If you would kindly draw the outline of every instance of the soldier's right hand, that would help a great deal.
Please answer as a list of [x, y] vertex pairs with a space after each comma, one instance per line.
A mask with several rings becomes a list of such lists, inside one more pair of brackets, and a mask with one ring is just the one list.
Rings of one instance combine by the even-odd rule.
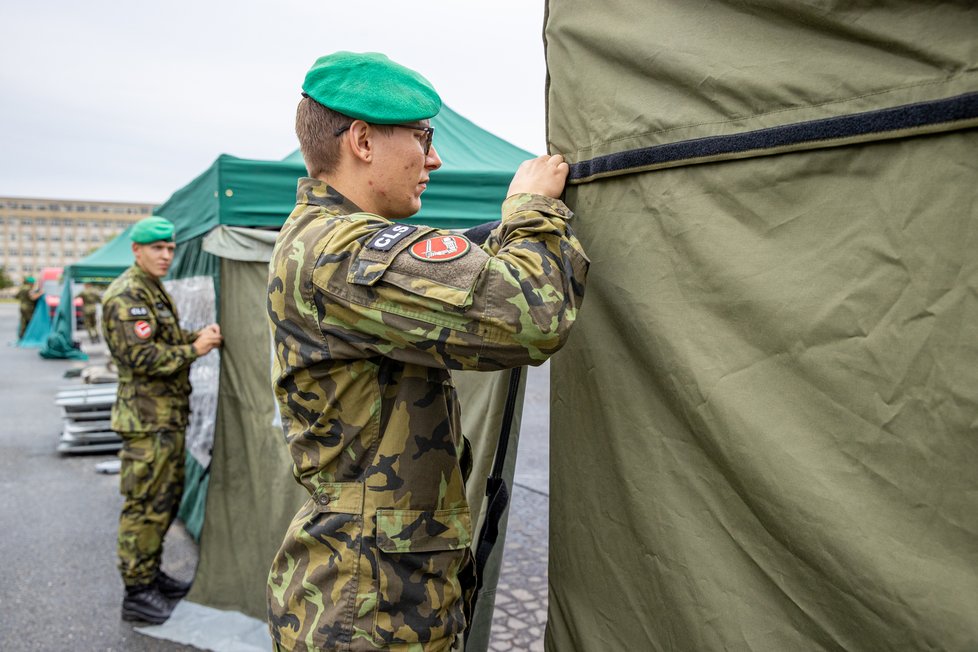
[[510, 185], [507, 196], [522, 193], [530, 193], [542, 195], [553, 198], [559, 198], [563, 191], [570, 168], [561, 155], [544, 155], [539, 157], [525, 161], [519, 166]]
[[193, 349], [198, 356], [202, 356], [210, 352], [211, 350], [220, 346], [223, 339], [218, 328], [205, 327], [198, 334], [192, 345]]

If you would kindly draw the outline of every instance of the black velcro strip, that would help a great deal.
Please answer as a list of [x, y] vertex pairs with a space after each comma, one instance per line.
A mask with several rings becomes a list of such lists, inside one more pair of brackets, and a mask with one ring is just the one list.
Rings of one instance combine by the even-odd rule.
[[397, 224], [385, 228], [374, 236], [367, 245], [367, 248], [382, 251], [388, 251], [396, 244], [405, 237], [417, 230], [418, 226]]
[[685, 161], [756, 151], [760, 154], [765, 150], [784, 148], [812, 143], [855, 138], [898, 131], [908, 130], [978, 118], [978, 92], [949, 98], [854, 114], [797, 123], [730, 135], [700, 138], [636, 149], [589, 159], [570, 165], [569, 182], [654, 166], [672, 167], [680, 165]]

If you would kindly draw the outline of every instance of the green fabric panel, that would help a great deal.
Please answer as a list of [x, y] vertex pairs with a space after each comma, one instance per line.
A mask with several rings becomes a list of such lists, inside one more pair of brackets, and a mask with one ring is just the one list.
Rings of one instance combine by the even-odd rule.
[[[72, 300], [70, 279], [72, 266], [65, 269], [61, 297], [52, 322], [46, 315], [38, 315], [40, 311], [36, 309], [28, 330], [32, 328], [35, 319], [44, 319], [48, 323], [43, 333], [47, 335], [40, 340], [39, 356], [48, 359], [64, 359], [87, 360], [89, 356], [73, 346], [71, 321], [72, 317], [71, 311]], [[43, 306], [43, 294], [39, 301], [38, 306]]]
[[209, 477], [208, 470], [203, 467], [191, 453], [187, 452], [185, 460], [185, 474], [184, 491], [177, 517], [184, 523], [188, 533], [199, 543], [205, 516], [205, 504], [208, 491]]
[[131, 225], [124, 231], [97, 250], [69, 267], [65, 271], [65, 279], [69, 278], [78, 283], [95, 282], [106, 283], [111, 281], [133, 264], [134, 260], [130, 237]]
[[16, 345], [21, 348], [39, 348], [43, 347], [53, 326], [52, 318], [45, 299], [46, 295], [41, 294], [36, 303], [35, 308], [24, 332], [22, 337], [17, 341]]
[[186, 185], [176, 191], [161, 205], [154, 210], [154, 214], [164, 217], [173, 222], [176, 228], [176, 239], [177, 243], [192, 239], [208, 231], [220, 223], [219, 189], [220, 181], [220, 157], [208, 168]]
[[965, 650], [978, 643], [978, 441], [973, 434], [978, 415], [978, 129], [951, 134], [635, 175], [574, 187], [566, 198], [577, 214], [575, 226], [592, 261], [586, 300], [568, 347], [553, 359], [549, 650]]
[[[978, 370], [978, 129], [621, 176], [569, 188], [565, 199], [576, 214], [575, 229], [592, 261], [586, 299], [570, 344], [552, 361], [550, 607], [546, 648], [556, 650], [963, 650], [978, 647]], [[616, 6], [573, 0], [547, 3], [548, 131], [552, 148], [576, 160], [643, 147], [892, 107], [978, 91], [978, 7], [973, 3], [650, 2]]]
[[221, 264], [222, 278], [233, 292], [223, 292], [220, 300], [222, 332], [225, 338], [222, 350], [220, 393], [205, 520], [201, 538], [200, 559], [190, 600], [218, 608], [237, 610], [260, 619], [266, 617], [265, 584], [272, 559], [294, 514], [306, 499], [306, 493], [292, 478], [290, 457], [280, 427], [273, 425], [275, 408], [270, 379], [270, 346], [265, 305], [267, 265], [224, 260]]
[[548, 137], [552, 151], [561, 152], [574, 162], [600, 155], [695, 138], [728, 134], [953, 96], [978, 89], [978, 7], [973, 3], [924, 3], [908, 0], [879, 3], [836, 3], [763, 0], [748, 3], [724, 1], [689, 3], [658, 1], [614, 6], [582, 0], [550, 1], [545, 32], [548, 69]]
[[[478, 535], [485, 519], [486, 501], [486, 480], [491, 472], [503, 420], [503, 415], [509, 387], [510, 370], [495, 372], [453, 371], [452, 375], [462, 408], [463, 433], [472, 446], [473, 468], [466, 485], [466, 497], [472, 513], [478, 517], [473, 520], [474, 533], [473, 552], [478, 548]], [[485, 652], [489, 645], [496, 590], [501, 569], [509, 511], [508, 506], [501, 520], [499, 536], [484, 570], [483, 586], [478, 596], [475, 614], [465, 642], [465, 652]], [[524, 369], [521, 379], [503, 471], [503, 478], [512, 497], [526, 379], [526, 373]]]

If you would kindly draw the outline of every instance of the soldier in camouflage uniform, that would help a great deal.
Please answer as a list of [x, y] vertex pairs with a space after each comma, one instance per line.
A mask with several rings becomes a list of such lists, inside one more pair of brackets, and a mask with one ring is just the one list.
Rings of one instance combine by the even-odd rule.
[[20, 322], [18, 330], [18, 339], [22, 338], [30, 322], [36, 307], [36, 303], [41, 295], [41, 291], [34, 289], [35, 278], [28, 276], [23, 281], [22, 285], [18, 290], [16, 297], [19, 303], [20, 313]]
[[563, 346], [582, 300], [588, 261], [568, 223], [572, 215], [559, 199], [568, 171], [560, 156], [537, 158], [520, 166], [502, 208], [502, 222], [481, 248], [452, 232], [391, 222], [416, 213], [430, 173], [441, 165], [427, 120], [441, 108], [438, 97], [425, 79], [379, 55], [336, 54], [321, 58], [307, 75], [297, 117], [297, 132], [310, 177], [298, 181], [297, 205], [279, 234], [271, 263], [268, 302], [274, 345], [273, 378], [295, 476], [311, 495], [291, 523], [268, 577], [269, 628], [278, 649], [311, 650], [440, 652], [449, 649], [466, 624], [466, 607], [474, 584], [472, 556], [473, 518], [465, 498], [464, 439], [460, 430], [460, 409], [449, 369], [494, 370], [542, 362]]
[[83, 324], [89, 337], [91, 342], [95, 343], [99, 341], [99, 336], [97, 328], [97, 308], [101, 301], [101, 295], [92, 284], [85, 284], [84, 289], [79, 295], [82, 300], [82, 312]]
[[174, 304], [160, 282], [174, 258], [173, 224], [161, 217], [149, 217], [135, 224], [131, 232], [135, 264], [115, 280], [104, 293], [102, 325], [106, 342], [119, 373], [118, 394], [111, 414], [111, 426], [123, 439], [120, 489], [124, 499], [118, 534], [119, 567], [126, 589], [122, 610], [123, 619], [163, 623], [173, 610], [170, 600], [184, 597], [191, 585], [171, 578], [160, 570], [163, 539], [179, 507], [184, 477], [184, 433], [188, 420], [190, 387], [189, 370], [193, 361], [221, 344], [221, 335], [216, 323], [195, 332], [182, 330]]

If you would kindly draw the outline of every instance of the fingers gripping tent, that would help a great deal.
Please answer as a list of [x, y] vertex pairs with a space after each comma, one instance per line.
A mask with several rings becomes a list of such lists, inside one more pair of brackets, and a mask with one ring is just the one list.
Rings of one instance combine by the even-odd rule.
[[587, 296], [574, 336], [552, 365], [550, 605], [547, 650], [978, 650], [978, 124], [978, 7], [974, 3], [620, 2], [549, 1], [546, 36], [549, 142], [572, 162], [567, 202], [577, 215], [575, 227], [592, 261]]
[[[277, 231], [294, 206], [297, 180], [306, 170], [297, 152], [282, 161], [260, 161], [220, 156], [210, 168], [179, 190], [155, 211], [176, 223], [177, 254], [167, 282], [184, 320], [189, 315], [181, 303], [204, 288], [199, 284], [181, 286], [181, 282], [204, 278], [210, 283], [225, 341], [220, 353], [220, 381], [216, 396], [213, 444], [188, 457], [188, 490], [180, 513], [193, 534], [200, 537], [200, 562], [190, 600], [223, 609], [232, 609], [265, 619], [265, 584], [270, 563], [296, 510], [308, 497], [291, 476], [291, 462], [277, 418], [270, 378], [271, 347], [265, 310], [268, 261]], [[532, 155], [492, 135], [445, 107], [433, 120], [435, 145], [445, 165], [432, 174], [421, 212], [409, 222], [462, 229], [499, 219], [499, 209], [517, 165]], [[476, 463], [471, 479], [484, 479], [489, 472], [506, 396], [507, 374], [455, 374], [463, 409], [463, 430], [474, 446]], [[473, 639], [487, 641], [501, 547], [499, 543], [479, 607]], [[479, 513], [485, 483], [474, 482], [469, 493], [474, 512]], [[515, 445], [510, 446], [509, 478], [515, 461]]]

